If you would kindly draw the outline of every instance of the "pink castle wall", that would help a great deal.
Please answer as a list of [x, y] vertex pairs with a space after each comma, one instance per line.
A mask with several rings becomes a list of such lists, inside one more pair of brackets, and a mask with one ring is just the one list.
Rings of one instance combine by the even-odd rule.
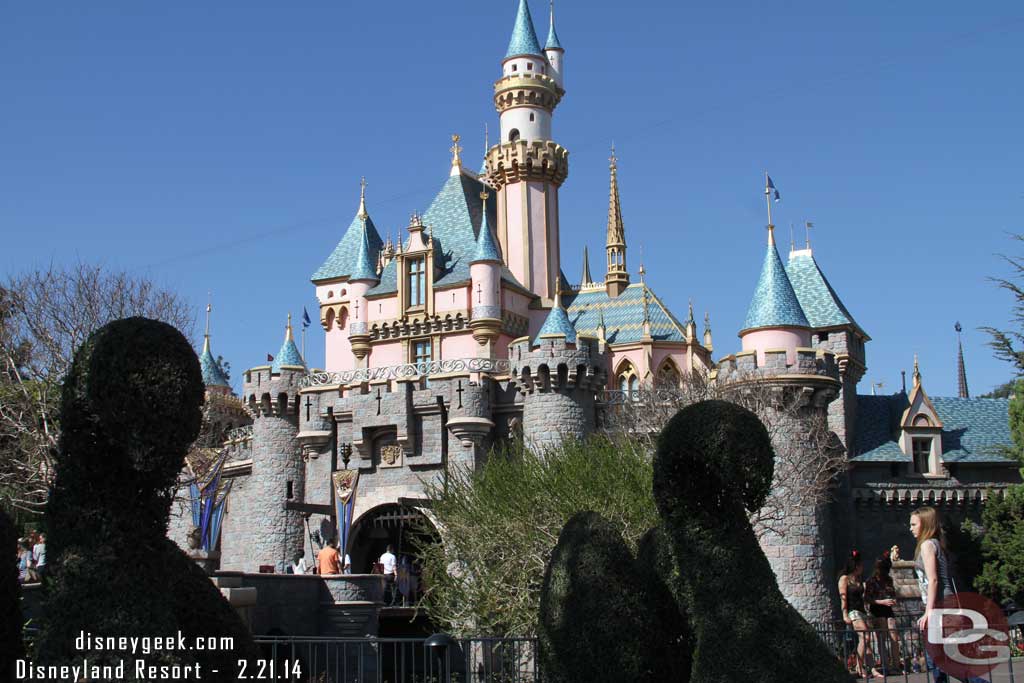
[[771, 328], [769, 329], [760, 329], [748, 332], [741, 337], [743, 351], [757, 350], [757, 362], [759, 366], [763, 365], [765, 360], [764, 351], [774, 349], [785, 349], [787, 353], [787, 363], [794, 363], [796, 359], [795, 354], [796, 347], [810, 347], [810, 331], [788, 328]]

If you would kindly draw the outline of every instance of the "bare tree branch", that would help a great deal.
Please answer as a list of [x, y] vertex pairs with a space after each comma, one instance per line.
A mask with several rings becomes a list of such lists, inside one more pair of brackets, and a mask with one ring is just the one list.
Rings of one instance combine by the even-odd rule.
[[61, 383], [69, 367], [75, 350], [94, 331], [111, 320], [138, 315], [166, 321], [191, 337], [195, 318], [194, 309], [177, 294], [157, 287], [147, 279], [122, 272], [107, 272], [102, 266], [80, 263], [67, 269], [52, 266], [11, 277], [0, 286], [0, 503], [8, 507], [39, 512], [45, 503], [52, 472], [52, 458], [59, 435], [58, 414]]

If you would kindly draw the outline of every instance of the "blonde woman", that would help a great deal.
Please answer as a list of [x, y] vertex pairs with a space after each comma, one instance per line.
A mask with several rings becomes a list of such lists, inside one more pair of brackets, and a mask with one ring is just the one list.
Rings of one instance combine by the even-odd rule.
[[[910, 516], [910, 531], [916, 540], [915, 561], [915, 570], [924, 606], [924, 613], [918, 622], [919, 629], [925, 631], [934, 610], [944, 597], [955, 592], [951, 577], [948, 560], [937, 511], [933, 507], [926, 506], [917, 509]], [[947, 683], [949, 679], [948, 675], [937, 667], [926, 649], [925, 655], [928, 669], [935, 683]], [[967, 683], [988, 683], [986, 679], [978, 677], [969, 678]]]

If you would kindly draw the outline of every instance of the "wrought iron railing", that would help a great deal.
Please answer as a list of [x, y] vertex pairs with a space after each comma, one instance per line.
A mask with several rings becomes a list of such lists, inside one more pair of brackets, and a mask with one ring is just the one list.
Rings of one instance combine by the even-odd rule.
[[228, 442], [250, 439], [253, 433], [253, 425], [245, 425], [243, 426], [237, 427], [228, 431], [226, 435], [225, 441]]
[[507, 373], [510, 369], [510, 361], [506, 359], [472, 358], [447, 359], [372, 368], [362, 368], [337, 372], [318, 372], [309, 374], [301, 380], [300, 385], [304, 387], [339, 385], [380, 380], [403, 379], [460, 372]]
[[679, 391], [670, 389], [662, 390], [636, 389], [634, 390], [605, 390], [598, 393], [597, 401], [607, 406], [611, 406], [632, 404], [649, 405], [661, 403], [670, 404], [679, 402], [681, 398]]
[[[275, 679], [313, 683], [328, 681], [334, 683], [529, 683], [538, 683], [542, 680], [537, 667], [537, 640], [530, 638], [473, 638], [460, 640], [397, 638], [348, 638], [261, 636], [256, 639], [262, 649], [265, 660], [262, 664], [266, 678], [272, 668]], [[259, 672], [246, 672], [255, 676]]]

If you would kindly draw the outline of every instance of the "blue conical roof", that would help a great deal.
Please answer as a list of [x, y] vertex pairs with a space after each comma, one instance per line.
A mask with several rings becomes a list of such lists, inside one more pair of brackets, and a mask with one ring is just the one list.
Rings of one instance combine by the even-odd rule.
[[520, 55], [534, 55], [544, 57], [534, 28], [527, 0], [520, 0], [513, 31], [505, 59]]
[[486, 211], [483, 212], [480, 227], [476, 242], [476, 247], [473, 258], [469, 263], [488, 262], [494, 262], [501, 263], [502, 261], [499, 249], [494, 240], [487, 218]]
[[743, 326], [743, 331], [759, 328], [776, 327], [810, 327], [807, 317], [802, 309], [775, 245], [774, 240], [770, 240], [759, 280]]
[[359, 210], [334, 250], [326, 260], [310, 278], [315, 282], [322, 280], [351, 276], [354, 264], [363, 236], [363, 232], [367, 232], [371, 255], [375, 255], [383, 247], [383, 242], [372, 220], [365, 209], [365, 202], [361, 200]]
[[554, 17], [554, 9], [552, 3], [550, 15], [549, 31], [545, 47], [545, 49], [563, 49], [556, 32]]
[[563, 335], [567, 343], [575, 343], [577, 339], [576, 335], [576, 331], [560, 301], [556, 300], [555, 304], [550, 311], [542, 326], [534, 340], [533, 344], [538, 344], [541, 338], [548, 335]]
[[379, 279], [374, 263], [375, 259], [371, 254], [371, 246], [369, 240], [369, 231], [364, 222], [361, 237], [357, 253], [352, 265], [352, 271], [349, 278], [350, 281], [365, 280], [369, 280], [378, 281]]
[[274, 358], [271, 368], [271, 373], [280, 373], [282, 366], [296, 366], [305, 368], [306, 365], [294, 341], [289, 314], [289, 321], [286, 330], [286, 336], [281, 348], [278, 353]]
[[852, 326], [867, 337], [845, 306], [821, 270], [809, 248], [790, 253], [786, 270], [802, 308], [811, 326], [817, 328]]
[[209, 336], [207, 335], [204, 340], [204, 346], [199, 358], [204, 386], [221, 386], [226, 387], [230, 386], [228, 381], [222, 369], [210, 351]]

